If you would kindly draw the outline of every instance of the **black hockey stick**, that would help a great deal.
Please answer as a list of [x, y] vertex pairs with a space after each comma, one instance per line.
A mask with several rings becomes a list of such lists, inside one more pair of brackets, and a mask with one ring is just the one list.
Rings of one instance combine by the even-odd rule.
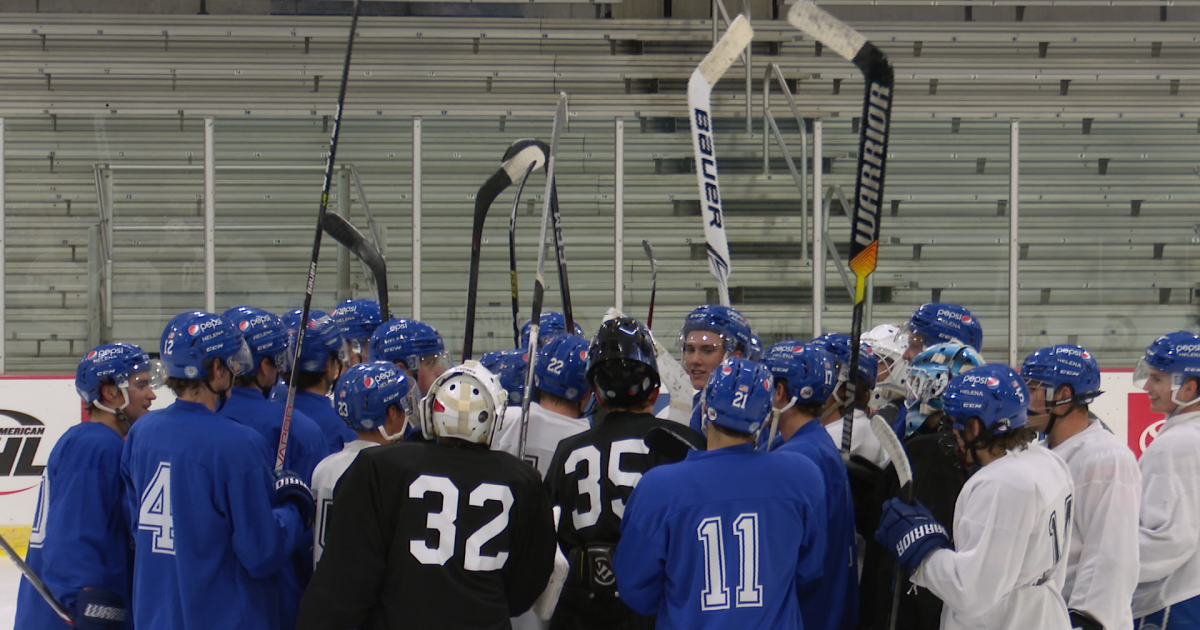
[[642, 239], [642, 245], [651, 265], [652, 279], [652, 287], [649, 308], [646, 323], [647, 329], [651, 329], [653, 319], [656, 296], [658, 265], [652, 246], [647, 239]]
[[[509, 234], [510, 284], [513, 321], [514, 347], [520, 347], [520, 326], [518, 281], [516, 252], [515, 229], [520, 200], [526, 183], [530, 174], [538, 168], [544, 166], [545, 158], [531, 162], [520, 182], [513, 201], [510, 213]], [[543, 143], [538, 143], [545, 154], [549, 154], [549, 147]]]
[[547, 231], [551, 213], [554, 182], [553, 177], [556, 160], [556, 151], [567, 113], [567, 95], [562, 92], [555, 111], [553, 129], [546, 168], [546, 183], [539, 239], [538, 258], [532, 304], [528, 350], [528, 362], [525, 377], [525, 390], [529, 395], [522, 397], [520, 421], [520, 435], [518, 451], [518, 459], [524, 460], [528, 431], [530, 404], [534, 390], [534, 373], [537, 360], [540, 315], [542, 310], [545, 291], [544, 268]]
[[851, 448], [853, 419], [857, 395], [857, 376], [865, 302], [866, 281], [876, 267], [881, 214], [894, 82], [893, 68], [882, 51], [853, 29], [807, 0], [797, 0], [789, 12], [788, 19], [791, 24], [856, 65], [865, 77], [864, 103], [860, 127], [857, 174], [850, 251], [850, 267], [856, 277], [851, 335], [852, 347], [847, 384], [848, 409], [845, 416], [841, 446], [843, 457], [848, 457]]
[[59, 617], [69, 625], [73, 625], [74, 621], [72, 616], [65, 606], [58, 602], [45, 584], [2, 536], [0, 536], [0, 546], [30, 583]]
[[[361, 4], [361, 0], [354, 0], [348, 40], [330, 142], [330, 149], [325, 167], [324, 178], [306, 287], [306, 292], [297, 329], [291, 373], [288, 382], [288, 387], [275, 466], [276, 471], [283, 469], [291, 424], [301, 352], [310, 313], [322, 239], [326, 223], [329, 195], [343, 113], [353, 46]], [[381, 311], [385, 317], [387, 312]]]
[[714, 47], [704, 58], [689, 79], [687, 97], [701, 209], [710, 271], [717, 282], [719, 303], [724, 306], [730, 306], [728, 290], [729, 266], [729, 250], [723, 223], [725, 219], [719, 187], [714, 141], [714, 127], [711, 112], [711, 93], [714, 86], [751, 41], [755, 35], [745, 15], [738, 15]]
[[[574, 332], [574, 322], [566, 262], [564, 241], [562, 233], [561, 214], [558, 200], [556, 183], [552, 171], [548, 171], [547, 175], [551, 180], [551, 219], [553, 228], [561, 297], [566, 330], [569, 334]], [[561, 98], [565, 101], [565, 95]]]
[[[891, 425], [897, 413], [892, 413], [890, 419], [878, 414], [872, 417], [870, 421], [872, 431], [876, 436], [895, 468], [900, 487], [899, 495], [901, 500], [910, 505], [914, 503], [913, 475], [911, 465], [903, 446]], [[903, 577], [900, 571], [900, 565], [897, 560], [894, 570], [893, 577], [894, 590], [889, 620], [889, 630], [895, 630], [897, 621], [900, 595], [903, 588]], [[898, 408], [893, 405], [888, 408], [898, 412]]]
[[323, 227], [326, 233], [348, 249], [368, 266], [375, 281], [382, 317], [385, 321], [390, 317], [386, 262], [381, 252], [341, 215], [335, 214], [326, 214], [324, 218]]
[[481, 186], [476, 195], [474, 217], [465, 327], [462, 358], [464, 362], [472, 358], [473, 350], [473, 342], [476, 319], [476, 309], [482, 237], [482, 233], [486, 216], [494, 200], [518, 177], [526, 173], [535, 161], [546, 162], [545, 144], [533, 139], [522, 139], [512, 144], [506, 152], [501, 167]]

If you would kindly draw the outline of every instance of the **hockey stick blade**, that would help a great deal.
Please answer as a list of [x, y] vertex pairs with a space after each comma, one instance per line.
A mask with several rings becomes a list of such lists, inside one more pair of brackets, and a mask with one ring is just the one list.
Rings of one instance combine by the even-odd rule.
[[889, 421], [884, 415], [876, 414], [871, 419], [871, 429], [895, 468], [901, 490], [901, 498], [907, 503], [912, 503], [913, 487], [913, 475], [911, 465], [904, 449]]
[[656, 295], [658, 266], [653, 247], [647, 239], [642, 239], [642, 245], [651, 265], [652, 279], [652, 287], [649, 307], [646, 325], [647, 329], [651, 329], [653, 319]]
[[376, 284], [381, 313], [389, 313], [389, 303], [386, 262], [379, 250], [358, 230], [343, 217], [337, 214], [326, 214], [322, 224], [326, 233], [349, 250], [367, 265], [373, 276]]
[[714, 47], [704, 58], [689, 79], [687, 97], [700, 204], [710, 271], [717, 283], [719, 302], [726, 307], [730, 305], [728, 292], [729, 264], [729, 248], [723, 224], [725, 219], [719, 188], [711, 109], [711, 92], [716, 83], [753, 39], [754, 31], [744, 15], [739, 15]]
[[49, 589], [45, 584], [17, 553], [3, 536], [0, 536], [0, 547], [35, 589], [60, 618], [69, 625], [73, 625], [74, 619], [64, 605], [57, 601]]

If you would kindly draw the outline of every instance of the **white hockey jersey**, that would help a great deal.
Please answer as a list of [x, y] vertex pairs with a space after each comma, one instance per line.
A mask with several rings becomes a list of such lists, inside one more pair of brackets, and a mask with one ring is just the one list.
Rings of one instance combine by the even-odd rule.
[[[856, 409], [851, 438], [851, 454], [860, 456], [870, 461], [883, 469], [890, 463], [890, 459], [870, 427], [870, 419], [862, 409]], [[839, 418], [824, 427], [839, 448], [841, 448], [843, 435], [844, 418]]]
[[989, 630], [1067, 630], [1071, 627], [1061, 588], [1066, 570], [1069, 542], [1072, 483], [1066, 463], [1047, 449], [1035, 443], [1023, 449], [1016, 449], [980, 469], [966, 482], [956, 503], [954, 521], [955, 549], [941, 549], [928, 555], [912, 578], [914, 584], [929, 589], [944, 602], [941, 621], [942, 630], [972, 629]]
[[1157, 436], [1144, 452], [1139, 462], [1142, 479], [1142, 496], [1139, 530], [1140, 571], [1133, 601], [1133, 617], [1141, 617], [1200, 594], [1200, 455], [1200, 412], [1188, 412], [1168, 419]]
[[[590, 428], [588, 418], [571, 418], [544, 408], [534, 401], [530, 406], [530, 414], [525, 453], [525, 459], [536, 468], [544, 480], [552, 458], [560, 441]], [[517, 456], [519, 448], [521, 407], [513, 406], [506, 409], [502, 425], [498, 428], [492, 444], [492, 450], [499, 450]]]
[[332, 504], [334, 488], [344, 473], [354, 461], [360, 451], [366, 448], [378, 446], [378, 443], [357, 439], [344, 444], [342, 450], [326, 457], [314, 469], [311, 489], [316, 507], [316, 514], [312, 530], [314, 539], [313, 552], [314, 568], [319, 561], [324, 549], [326, 525], [330, 513], [329, 509]]
[[1101, 623], [1106, 630], [1132, 630], [1130, 603], [1137, 583], [1138, 563], [1138, 514], [1141, 501], [1141, 476], [1133, 452], [1104, 428], [1098, 420], [1093, 420], [1085, 430], [1058, 445], [1053, 451], [1066, 461], [1075, 487], [1067, 572], [1063, 592], [1068, 608], [1084, 612]]

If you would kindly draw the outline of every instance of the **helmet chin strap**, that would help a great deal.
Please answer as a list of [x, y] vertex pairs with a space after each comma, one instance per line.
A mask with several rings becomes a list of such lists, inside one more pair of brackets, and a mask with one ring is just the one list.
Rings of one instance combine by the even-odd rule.
[[93, 403], [98, 408], [114, 415], [117, 419], [124, 427], [128, 428], [130, 422], [125, 412], [130, 403], [130, 399], [128, 395], [128, 385], [123, 386], [117, 386], [123, 397], [124, 401], [120, 406], [114, 409], [109, 408], [104, 405], [98, 400]]
[[770, 423], [770, 429], [768, 435], [768, 440], [764, 449], [769, 451], [777, 434], [779, 422], [782, 414], [794, 407], [797, 402], [797, 397], [793, 396], [787, 404], [781, 408], [776, 408], [772, 407]]

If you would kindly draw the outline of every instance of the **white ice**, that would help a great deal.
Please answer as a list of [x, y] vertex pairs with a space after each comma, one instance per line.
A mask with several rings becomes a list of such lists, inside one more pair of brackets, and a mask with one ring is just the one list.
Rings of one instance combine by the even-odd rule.
[[20, 572], [10, 560], [0, 552], [0, 629], [6, 630], [14, 628], [17, 597], [19, 585], [22, 576]]

